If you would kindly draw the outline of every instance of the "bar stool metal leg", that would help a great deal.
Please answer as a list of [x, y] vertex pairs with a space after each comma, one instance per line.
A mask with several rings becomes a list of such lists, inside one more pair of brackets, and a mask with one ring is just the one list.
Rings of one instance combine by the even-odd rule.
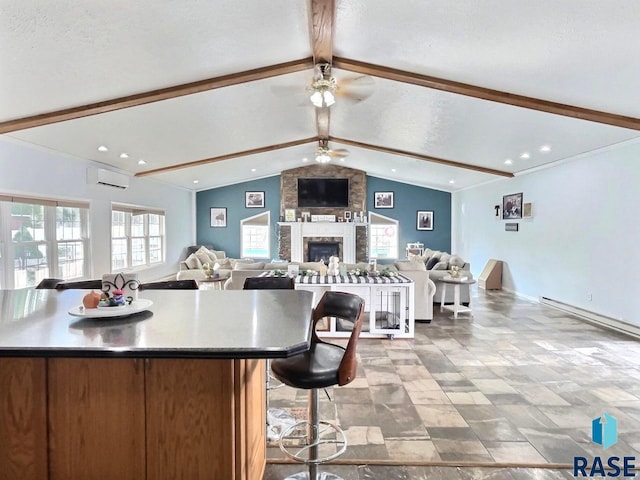
[[[299, 422], [283, 432], [280, 439], [280, 448], [286, 455], [295, 460], [307, 464], [308, 471], [299, 472], [286, 478], [285, 480], [343, 480], [340, 476], [327, 472], [318, 472], [319, 464], [327, 462], [341, 455], [346, 451], [347, 443], [345, 434], [342, 429], [331, 423], [319, 419], [319, 389], [309, 389], [308, 421]], [[299, 438], [291, 435], [302, 427], [306, 427], [306, 444], [296, 452], [288, 451], [284, 444], [288, 438]], [[319, 458], [319, 446], [328, 444], [333, 444], [341, 446], [338, 451], [325, 457]], [[321, 434], [328, 429], [336, 431], [336, 439], [321, 439]]]

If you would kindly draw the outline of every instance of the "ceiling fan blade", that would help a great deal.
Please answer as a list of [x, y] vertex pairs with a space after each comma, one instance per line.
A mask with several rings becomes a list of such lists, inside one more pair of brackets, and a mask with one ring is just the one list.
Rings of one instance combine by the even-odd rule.
[[339, 84], [341, 88], [351, 89], [354, 88], [373, 88], [375, 85], [375, 81], [371, 76], [365, 75], [362, 75], [354, 77], [347, 77], [339, 80]]
[[302, 87], [298, 86], [288, 85], [274, 85], [270, 87], [270, 89], [273, 95], [279, 98], [290, 98], [294, 101], [297, 106], [308, 106], [311, 104], [309, 98], [310, 95], [307, 88]]
[[338, 89], [336, 94], [342, 98], [355, 102], [361, 101], [372, 95], [375, 89], [375, 82], [372, 77], [365, 75], [361, 76], [344, 79], [338, 83]]
[[334, 158], [344, 158], [348, 156], [350, 152], [348, 150], [344, 149], [334, 149], [330, 150], [329, 155]]

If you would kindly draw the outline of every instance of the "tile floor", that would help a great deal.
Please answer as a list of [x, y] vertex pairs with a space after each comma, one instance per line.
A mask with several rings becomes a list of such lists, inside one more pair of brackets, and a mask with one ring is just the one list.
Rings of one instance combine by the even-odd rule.
[[[333, 403], [321, 394], [321, 417], [335, 421], [347, 432], [350, 446], [341, 459], [363, 463], [359, 466], [330, 466], [342, 470], [345, 479], [408, 478], [574, 478], [564, 468], [572, 463], [574, 456], [640, 456], [640, 341], [590, 324], [572, 315], [522, 299], [501, 291], [486, 291], [473, 288], [472, 293], [473, 321], [464, 313], [456, 320], [435, 308], [435, 318], [430, 324], [418, 323], [414, 340], [361, 339], [358, 345], [359, 365], [358, 378], [349, 385], [329, 390]], [[618, 442], [604, 452], [601, 446], [591, 442], [591, 421], [605, 412], [618, 419]], [[296, 410], [305, 408], [307, 397], [304, 391], [284, 387], [270, 392], [270, 407]], [[264, 480], [278, 478], [279, 473], [300, 470], [296, 465], [268, 465]], [[271, 459], [283, 457], [278, 448], [268, 448]], [[381, 463], [396, 463], [401, 466], [375, 466]]]

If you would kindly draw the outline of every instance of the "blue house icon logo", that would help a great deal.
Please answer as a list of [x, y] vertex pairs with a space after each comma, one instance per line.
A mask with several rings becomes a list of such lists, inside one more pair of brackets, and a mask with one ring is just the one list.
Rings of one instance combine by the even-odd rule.
[[597, 417], [592, 420], [592, 441], [597, 444], [601, 445], [605, 449], [613, 445], [617, 442], [617, 419], [607, 413], [603, 413], [602, 417]]

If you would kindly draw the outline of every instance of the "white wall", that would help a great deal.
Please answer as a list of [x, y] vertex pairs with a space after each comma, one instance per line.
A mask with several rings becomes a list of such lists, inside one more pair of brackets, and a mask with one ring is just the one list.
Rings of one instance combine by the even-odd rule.
[[[640, 324], [640, 229], [639, 225], [640, 191], [640, 139], [561, 163], [555, 166], [457, 193], [453, 197], [454, 251], [471, 260], [473, 276], [478, 276], [489, 258], [503, 260], [503, 287], [529, 297], [546, 297], [633, 324]], [[533, 202], [533, 218], [518, 220], [520, 232], [505, 232], [505, 220], [496, 220], [494, 206], [501, 204], [503, 195], [524, 192], [524, 202]]]
[[110, 271], [110, 229], [111, 201], [115, 202], [156, 208], [165, 210], [166, 230], [166, 264], [137, 272], [142, 281], [154, 280], [178, 272], [178, 262], [183, 258], [186, 247], [194, 243], [195, 231], [193, 207], [194, 193], [146, 178], [131, 178], [129, 187], [125, 190], [99, 185], [88, 185], [86, 178], [87, 167], [99, 164], [63, 156], [50, 151], [32, 147], [6, 138], [0, 138], [0, 193], [25, 194], [44, 198], [85, 200], [90, 202], [90, 235], [92, 258], [92, 271], [88, 277], [97, 278]]

